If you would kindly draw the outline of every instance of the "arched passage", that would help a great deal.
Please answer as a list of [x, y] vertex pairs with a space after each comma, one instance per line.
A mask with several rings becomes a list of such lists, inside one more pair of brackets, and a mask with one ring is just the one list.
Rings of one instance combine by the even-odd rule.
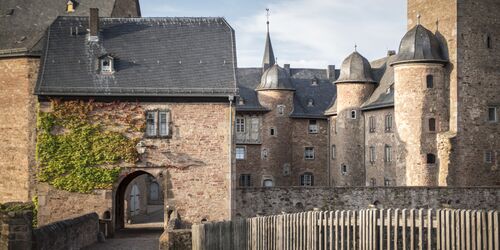
[[[134, 216], [138, 215], [138, 209], [141, 208], [145, 210], [147, 214], [149, 211], [148, 209], [149, 199], [144, 199], [146, 200], [146, 204], [139, 205], [139, 196], [143, 196], [146, 198], [150, 192], [151, 183], [155, 183], [155, 185], [158, 185], [158, 181], [152, 174], [142, 170], [138, 170], [133, 172], [128, 173], [120, 182], [116, 189], [114, 202], [115, 206], [114, 213], [115, 211], [115, 229], [121, 229], [125, 228], [125, 221], [126, 217], [125, 210], [125, 200], [134, 202], [131, 204], [129, 203], [128, 209], [134, 209], [130, 215]], [[150, 180], [152, 182], [144, 184], [142, 190], [139, 189], [137, 183], [136, 179], [141, 179], [137, 177], [143, 177], [147, 176], [146, 180]], [[158, 186], [159, 190], [154, 190], [157, 192], [161, 192], [161, 186]], [[130, 185], [133, 181], [134, 185]], [[131, 194], [127, 195], [127, 192]]]

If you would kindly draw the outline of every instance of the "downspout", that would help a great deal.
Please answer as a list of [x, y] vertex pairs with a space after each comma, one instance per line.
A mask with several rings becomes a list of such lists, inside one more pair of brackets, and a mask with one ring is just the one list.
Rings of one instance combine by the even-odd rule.
[[227, 98], [229, 98], [229, 137], [228, 144], [229, 158], [228, 156], [229, 162], [230, 171], [229, 176], [230, 180], [229, 201], [229, 216], [232, 220], [233, 208], [234, 199], [233, 201], [234, 180], [235, 178], [234, 179], [235, 170], [233, 164], [233, 147], [232, 149], [233, 143], [233, 124], [232, 115], [233, 117], [232, 108], [232, 103], [235, 97], [231, 95]]
[[328, 143], [327, 148], [328, 148], [327, 159], [328, 165], [327, 163], [328, 171], [327, 169], [328, 175], [328, 187], [331, 187], [331, 152], [332, 154], [331, 140], [330, 135], [331, 137], [331, 117], [329, 117], [327, 121], [328, 121], [328, 133], [327, 131], [328, 136], [327, 143]]

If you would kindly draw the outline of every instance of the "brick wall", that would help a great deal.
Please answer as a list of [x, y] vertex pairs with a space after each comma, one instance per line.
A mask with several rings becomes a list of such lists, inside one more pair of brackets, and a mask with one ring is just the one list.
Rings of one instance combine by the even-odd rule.
[[440, 208], [445, 207], [465, 209], [500, 209], [500, 188], [472, 188], [402, 187], [380, 187], [376, 188], [364, 187], [352, 187], [338, 188], [318, 187], [306, 188], [294, 187], [282, 188], [276, 187], [274, 188], [260, 188], [236, 189], [236, 200], [237, 216], [252, 217], [258, 215], [268, 215], [307, 211], [315, 208], [332, 210], [339, 209], [362, 209], [374, 204], [379, 208]]
[[2, 58], [0, 61], [0, 104], [0, 137], [0, 169], [3, 173], [0, 177], [0, 202], [19, 201], [31, 201], [30, 193], [33, 182], [33, 173], [32, 169], [35, 165], [34, 158], [35, 142], [35, 126], [36, 122], [35, 111], [35, 97], [32, 95], [37, 76], [39, 60], [35, 58]]

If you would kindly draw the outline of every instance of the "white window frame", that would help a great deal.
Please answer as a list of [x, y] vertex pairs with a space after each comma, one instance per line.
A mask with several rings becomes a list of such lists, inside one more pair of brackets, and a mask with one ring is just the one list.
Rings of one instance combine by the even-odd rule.
[[386, 114], [385, 119], [385, 132], [392, 132], [393, 128], [393, 116], [390, 112], [389, 114]]
[[246, 147], [244, 146], [236, 146], [235, 151], [235, 156], [236, 160], [245, 160], [246, 158]]
[[491, 150], [489, 150], [484, 152], [484, 162], [488, 164], [492, 164], [495, 163], [495, 152]]
[[392, 146], [388, 145], [385, 145], [384, 150], [384, 161], [387, 162], [392, 162]]
[[332, 145], [331, 148], [331, 155], [332, 153], [331, 157], [332, 159], [336, 159], [336, 145]]
[[[272, 178], [266, 177], [264, 179], [263, 177], [262, 186], [264, 187], [271, 188], [269, 187], [274, 187], [274, 180]], [[270, 183], [270, 185], [266, 185], [266, 183]]]
[[158, 111], [158, 133], [160, 137], [164, 137], [169, 136], [170, 131], [169, 130], [169, 112], [167, 111]]
[[369, 119], [369, 131], [370, 133], [374, 133], [376, 130], [376, 121], [375, 116], [370, 116]]
[[311, 134], [317, 134], [319, 131], [319, 125], [317, 120], [311, 119], [310, 121], [309, 119], [308, 128], [308, 133]]
[[239, 133], [245, 133], [246, 127], [245, 125], [246, 121], [245, 117], [237, 117], [236, 120], [236, 132]]
[[376, 150], [375, 146], [370, 146], [369, 149], [369, 158], [371, 164], [372, 162], [372, 164], [376, 162]]
[[[147, 111], [146, 114], [146, 135], [150, 137], [155, 137], [158, 135], [157, 122], [157, 111]], [[152, 121], [152, 123], [149, 122]]]
[[[113, 58], [109, 56], [106, 56], [100, 59], [101, 74], [102, 73], [110, 73], [114, 72], [114, 62]], [[107, 62], [110, 64], [106, 66], [105, 67], [104, 63]]]
[[315, 152], [314, 147], [305, 147], [304, 152], [304, 159], [307, 160], [314, 160], [315, 158]]
[[353, 120], [357, 119], [357, 110], [351, 110], [349, 114], [349, 117]]
[[[146, 117], [146, 137], [155, 137], [164, 138], [170, 136], [170, 111], [166, 110], [147, 110], [145, 115]], [[152, 124], [150, 123], [151, 119], [153, 120]]]
[[314, 178], [312, 173], [308, 172], [304, 173], [300, 176], [300, 186], [313, 186], [314, 184], [313, 178]]

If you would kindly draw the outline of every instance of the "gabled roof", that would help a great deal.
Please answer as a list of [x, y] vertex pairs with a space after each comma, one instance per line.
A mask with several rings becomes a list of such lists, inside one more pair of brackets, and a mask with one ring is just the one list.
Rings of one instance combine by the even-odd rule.
[[[58, 17], [48, 30], [48, 37], [43, 57], [38, 80], [35, 90], [36, 95], [75, 96], [227, 96], [236, 94], [236, 57], [234, 31], [223, 18], [100, 18], [99, 42], [88, 42], [88, 17]], [[100, 74], [98, 68], [99, 56], [110, 53], [114, 58], [114, 74]], [[79, 27], [80, 34], [75, 36], [69, 35], [72, 27]]]
[[361, 106], [362, 110], [369, 110], [390, 107], [394, 106], [394, 68], [390, 64], [394, 62], [397, 58], [397, 56], [390, 56], [371, 62], [373, 75], [375, 79], [379, 83], [377, 87], [372, 94], [368, 100]]
[[104, 17], [110, 17], [113, 13], [115, 4], [121, 0], [79, 0], [75, 1], [75, 11], [71, 13], [66, 13], [66, 5], [69, 0], [0, 0], [0, 31], [3, 33], [0, 36], [0, 55], [15, 54], [27, 54], [40, 55], [43, 42], [41, 42], [47, 28], [58, 16], [89, 16], [89, 8], [99, 8], [100, 15]]

